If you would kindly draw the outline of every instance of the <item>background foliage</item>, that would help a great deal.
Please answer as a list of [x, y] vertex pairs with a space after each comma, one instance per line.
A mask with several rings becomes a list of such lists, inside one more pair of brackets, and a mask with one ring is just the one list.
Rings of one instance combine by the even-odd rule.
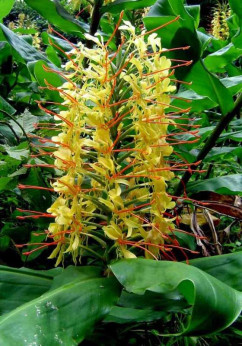
[[[241, 102], [241, 27], [242, 9], [240, 0], [229, 0], [231, 14], [226, 20], [226, 39], [212, 36], [210, 24], [217, 1], [201, 1], [201, 13], [198, 5], [199, 1], [190, 1], [186, 4], [179, 0], [140, 0], [94, 1], [72, 1], [66, 2], [45, 0], [37, 1], [32, 0], [18, 1], [0, 0], [0, 17], [1, 23], [0, 42], [0, 231], [1, 295], [0, 342], [5, 345], [26, 344], [76, 345], [82, 341], [88, 345], [117, 345], [121, 344], [134, 345], [199, 345], [234, 344], [240, 334], [238, 321], [223, 333], [218, 333], [237, 319], [240, 309], [241, 276], [239, 272], [241, 265], [241, 243], [239, 237], [239, 221], [241, 217], [241, 197], [242, 185], [241, 170], [242, 150], [240, 146], [242, 123], [239, 113]], [[48, 23], [75, 44], [79, 40], [85, 41], [84, 33], [97, 34], [107, 38], [113, 31], [121, 10], [125, 13], [124, 17], [138, 27], [145, 25], [148, 30], [155, 28], [179, 15], [181, 20], [157, 32], [166, 48], [190, 46], [189, 50], [170, 53], [169, 58], [193, 60], [191, 67], [177, 69], [177, 79], [194, 82], [179, 89], [177, 96], [190, 99], [192, 108], [189, 116], [194, 117], [199, 128], [200, 139], [198, 143], [189, 143], [177, 146], [176, 150], [190, 163], [203, 159], [199, 167], [208, 172], [176, 178], [169, 187], [170, 194], [182, 195], [184, 191], [179, 179], [184, 179], [189, 197], [210, 203], [206, 209], [181, 200], [178, 210], [182, 218], [182, 226], [185, 231], [206, 236], [208, 241], [196, 241], [190, 236], [181, 233], [177, 234], [181, 244], [200, 253], [199, 258], [190, 259], [190, 266], [179, 262], [154, 262], [147, 260], [123, 260], [112, 264], [107, 270], [107, 264], [84, 256], [82, 264], [90, 266], [71, 267], [71, 258], [65, 262], [66, 269], [58, 268], [52, 269], [55, 263], [47, 259], [50, 250], [39, 250], [27, 257], [14, 245], [45, 240], [43, 232], [48, 227], [48, 219], [17, 220], [20, 213], [16, 208], [44, 211], [51, 205], [53, 197], [48, 191], [18, 189], [19, 184], [48, 186], [48, 181], [59, 173], [47, 168], [29, 169], [23, 165], [49, 162], [33, 157], [35, 140], [30, 140], [28, 134], [38, 134], [50, 137], [55, 133], [50, 130], [36, 130], [36, 124], [43, 121], [50, 122], [52, 118], [40, 110], [36, 102], [42, 100], [63, 101], [57, 92], [39, 88], [45, 86], [45, 79], [54, 86], [60, 86], [63, 82], [61, 76], [44, 72], [43, 65], [59, 70], [67, 60], [65, 52], [72, 50], [69, 43], [48, 29]], [[172, 105], [181, 106], [180, 100], [176, 99]], [[210, 324], [211, 315], [217, 324]], [[183, 140], [190, 140], [186, 133]], [[208, 335], [217, 332], [215, 336]]]

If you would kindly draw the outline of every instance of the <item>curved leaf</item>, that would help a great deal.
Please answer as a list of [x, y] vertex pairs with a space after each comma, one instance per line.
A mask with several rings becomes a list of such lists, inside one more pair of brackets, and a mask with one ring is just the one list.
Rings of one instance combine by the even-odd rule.
[[0, 0], [0, 9], [1, 7], [0, 16], [0, 22], [2, 19], [3, 18], [8, 15], [8, 14], [11, 10], [14, 4], [15, 0]]
[[58, 1], [44, 0], [39, 1], [33, 0], [24, 0], [29, 6], [38, 12], [42, 16], [52, 24], [56, 26], [59, 29], [67, 33], [75, 35], [83, 38], [83, 32], [88, 31], [89, 27], [88, 25], [79, 21], [74, 18], [62, 7]]
[[82, 281], [75, 280], [44, 294], [40, 297], [29, 302], [6, 314], [0, 318], [0, 344], [12, 346], [19, 344], [20, 339], [24, 344], [31, 345], [35, 344], [42, 345], [48, 345], [51, 341], [51, 345], [77, 345], [84, 339], [85, 335], [91, 331], [95, 323], [104, 317], [109, 311], [118, 298], [120, 288], [115, 278], [96, 278]]
[[242, 263], [242, 252], [237, 252], [233, 253], [209, 257], [200, 258], [189, 261], [191, 265], [196, 267], [215, 277], [219, 280], [223, 282], [237, 290], [242, 291], [242, 277], [241, 273]]
[[234, 174], [232, 175], [222, 176], [214, 178], [199, 181], [188, 183], [187, 187], [187, 191], [191, 193], [196, 193], [200, 191], [213, 191], [222, 194], [229, 194], [234, 195], [242, 192], [242, 175], [240, 174]]
[[39, 296], [47, 291], [51, 286], [54, 275], [58, 274], [61, 269], [57, 268], [53, 270], [47, 271], [39, 271], [31, 270], [26, 268], [22, 268], [18, 269], [4, 266], [0, 266], [0, 313], [1, 315], [10, 311], [16, 308], [20, 305], [25, 303]]
[[15, 34], [5, 26], [1, 23], [0, 26], [6, 38], [6, 39], [9, 43], [18, 53], [26, 62], [30, 62], [38, 60], [43, 60], [49, 64], [47, 65], [51, 65], [54, 66], [47, 58], [36, 49], [25, 41], [24, 39], [19, 36]]
[[[115, 263], [110, 266], [114, 274], [120, 282], [129, 291], [138, 294], [143, 294], [148, 291], [164, 294], [178, 289], [184, 296], [190, 305], [192, 305], [191, 314], [188, 318], [187, 325], [180, 334], [187, 335], [200, 335], [214, 333], [227, 327], [236, 320], [241, 310], [241, 293], [228, 286], [215, 278], [197, 268], [182, 263], [162, 261], [156, 261], [141, 259], [133, 259], [131, 260], [122, 260]], [[211, 322], [211, 316], [213, 319], [213, 325]]]

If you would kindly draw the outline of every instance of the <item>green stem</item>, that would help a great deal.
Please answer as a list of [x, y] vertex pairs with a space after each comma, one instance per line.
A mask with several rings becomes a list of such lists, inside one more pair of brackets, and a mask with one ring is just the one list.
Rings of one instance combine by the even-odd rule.
[[[234, 108], [230, 112], [223, 116], [221, 120], [220, 120], [208, 139], [205, 144], [201, 151], [199, 153], [195, 161], [196, 162], [204, 159], [213, 147], [215, 146], [216, 142], [221, 134], [226, 128], [232, 120], [236, 115], [240, 109], [242, 104], [242, 94], [240, 94], [240, 95], [237, 99], [234, 105]], [[182, 192], [185, 186], [191, 177], [192, 174], [188, 171], [187, 170], [181, 179], [181, 182], [179, 183], [175, 192], [175, 195], [179, 196]], [[190, 167], [193, 171], [194, 170], [198, 167], [195, 165]]]

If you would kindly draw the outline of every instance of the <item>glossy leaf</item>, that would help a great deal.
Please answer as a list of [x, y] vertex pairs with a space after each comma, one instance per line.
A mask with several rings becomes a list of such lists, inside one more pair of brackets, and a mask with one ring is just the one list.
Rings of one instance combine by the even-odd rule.
[[56, 274], [63, 269], [60, 268], [48, 271], [39, 271], [31, 270], [26, 268], [22, 268], [18, 269], [4, 266], [0, 266], [0, 312], [1, 315], [8, 312], [29, 301], [38, 297], [50, 289], [55, 272]]
[[237, 290], [242, 291], [242, 277], [241, 273], [242, 263], [242, 252], [236, 252], [234, 253], [226, 254], [222, 255], [209, 257], [195, 259], [189, 261], [190, 265], [194, 266], [204, 271]]
[[[0, 112], [1, 114], [1, 109], [8, 113], [8, 114], [13, 115], [16, 111], [5, 99], [0, 96]], [[7, 117], [5, 114], [4, 117]]]
[[125, 10], [143, 9], [143, 8], [152, 6], [155, 2], [157, 0], [116, 0], [108, 5], [101, 8], [101, 13], [103, 14], [107, 12], [112, 13], [120, 13], [120, 11]]
[[188, 183], [187, 187], [187, 191], [191, 193], [196, 193], [200, 191], [213, 191], [221, 194], [225, 194], [234, 195], [242, 192], [242, 175], [240, 174], [234, 174], [232, 175], [222, 176], [214, 178], [203, 180], [198, 180], [195, 182]]
[[25, 41], [24, 39], [19, 36], [15, 34], [5, 26], [2, 24], [0, 24], [1, 29], [2, 29], [6, 39], [9, 43], [18, 53], [26, 62], [30, 62], [38, 60], [43, 60], [49, 64], [52, 65], [52, 63], [42, 54], [36, 49]]
[[83, 37], [83, 32], [88, 31], [88, 25], [77, 20], [70, 15], [60, 4], [57, 0], [52, 1], [50, 0], [43, 0], [39, 1], [31, 0], [24, 0], [28, 5], [35, 10], [48, 21], [52, 24], [56, 26], [58, 29], [67, 33], [75, 35], [79, 37]]
[[237, 93], [242, 91], [242, 78], [239, 74], [239, 76], [229, 77], [224, 78], [220, 80], [225, 87], [230, 90], [231, 94], [234, 95]]
[[[157, 261], [141, 259], [134, 259], [130, 260], [122, 260], [115, 263], [110, 266], [114, 274], [123, 286], [130, 292], [138, 294], [143, 294], [148, 291], [164, 294], [177, 289], [182, 293], [190, 305], [192, 305], [191, 314], [184, 329], [181, 333], [175, 335], [200, 335], [214, 333], [227, 327], [237, 318], [241, 310], [241, 293], [206, 273], [192, 266], [177, 262]], [[210, 316], [213, 316], [213, 324], [211, 324]]]
[[[92, 329], [96, 322], [104, 318], [116, 301], [118, 297], [120, 288], [117, 282], [114, 278], [93, 278], [81, 281], [75, 280], [55, 289], [45, 293], [40, 297], [29, 302], [6, 314], [0, 318], [0, 343], [11, 345], [18, 344], [19, 340], [23, 340], [25, 344], [47, 344], [51, 341], [52, 346], [61, 344], [70, 345], [78, 345]], [[14, 333], [11, 331], [14, 324]]]
[[1, 22], [3, 18], [8, 15], [8, 14], [11, 10], [14, 4], [15, 0], [0, 0], [0, 20]]
[[200, 95], [206, 96], [214, 102], [220, 106], [222, 114], [226, 114], [233, 109], [234, 105], [233, 99], [231, 94], [216, 76], [209, 72], [201, 60], [194, 64], [184, 78], [188, 81], [192, 81], [192, 85], [188, 88], [190, 88]]
[[234, 47], [235, 46], [231, 43], [219, 50], [209, 55], [204, 59], [204, 63], [207, 68], [210, 72], [222, 72], [226, 71], [224, 69], [226, 65], [230, 64], [235, 60], [241, 56], [242, 52], [242, 50]]

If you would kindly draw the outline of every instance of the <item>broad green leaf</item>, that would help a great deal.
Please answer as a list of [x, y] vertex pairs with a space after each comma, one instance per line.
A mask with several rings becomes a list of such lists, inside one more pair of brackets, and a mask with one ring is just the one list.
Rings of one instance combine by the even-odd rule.
[[13, 179], [14, 178], [6, 177], [0, 177], [0, 193], [5, 190], [10, 190], [16, 186], [16, 184]]
[[44, 44], [49, 45], [50, 43], [50, 41], [54, 43], [57, 47], [55, 47], [53, 44], [53, 48], [58, 52], [61, 54], [61, 51], [57, 48], [58, 47], [65, 51], [63, 52], [69, 51], [73, 49], [73, 46], [68, 42], [63, 39], [60, 38], [47, 33], [48, 32], [43, 32], [42, 35], [41, 34]]
[[31, 270], [26, 268], [22, 268], [18, 269], [4, 266], [0, 266], [0, 315], [8, 312], [29, 301], [38, 297], [44, 293], [49, 290], [52, 283], [54, 270], [56, 274], [63, 269], [57, 268], [53, 270], [47, 271], [41, 271]]
[[[35, 130], [34, 123], [38, 123], [38, 117], [31, 114], [26, 108], [23, 113], [18, 116], [16, 116], [14, 117], [16, 121], [20, 124], [27, 134], [28, 133], [32, 132]], [[14, 129], [20, 136], [24, 136], [24, 134], [22, 130], [18, 125], [17, 123], [12, 120], [10, 122], [11, 125]]]
[[242, 175], [240, 174], [234, 174], [232, 175], [222, 176], [214, 178], [203, 180], [198, 180], [195, 182], [188, 183], [187, 187], [187, 191], [190, 193], [196, 193], [200, 191], [213, 191], [218, 193], [223, 194], [235, 195], [242, 192]]
[[[117, 282], [114, 278], [94, 278], [81, 281], [75, 280], [55, 289], [45, 293], [40, 297], [29, 302], [6, 314], [0, 318], [0, 344], [9, 346], [19, 344], [20, 340], [29, 345], [35, 343], [39, 345], [48, 345], [51, 339], [51, 345], [58, 345], [62, 344], [70, 346], [77, 345], [84, 339], [87, 334], [91, 332], [96, 322], [104, 318], [108, 313], [113, 305], [115, 304], [119, 294], [120, 288]], [[14, 334], [12, 330], [14, 324]]]
[[168, 312], [179, 312], [184, 311], [184, 309], [188, 307], [188, 304], [182, 295], [177, 291], [172, 292], [165, 294], [161, 294], [154, 292], [146, 291], [144, 295], [141, 295], [127, 292], [124, 289], [117, 303], [117, 305], [112, 308], [109, 314], [105, 319], [104, 322], [126, 323], [135, 322], [148, 322], [163, 318]]
[[239, 76], [229, 77], [224, 78], [220, 80], [225, 87], [231, 91], [229, 92], [233, 95], [237, 94], [237, 93], [242, 91], [242, 78], [239, 74]]
[[180, 50], [171, 55], [179, 59], [193, 60], [194, 64], [190, 67], [176, 68], [176, 74], [180, 80], [192, 81], [192, 85], [188, 87], [198, 94], [207, 97], [214, 102], [219, 105], [223, 114], [228, 113], [234, 106], [232, 95], [223, 85], [216, 76], [209, 72], [200, 58], [201, 54], [202, 44], [199, 40], [198, 35], [195, 29], [193, 17], [189, 14], [182, 1], [162, 0], [158, 0], [144, 19], [145, 26], [149, 30], [153, 29], [174, 19], [179, 15], [180, 19], [173, 23], [157, 31], [157, 34], [161, 37], [163, 46], [167, 48], [190, 46], [190, 49], [184, 51]]
[[132, 323], [145, 322], [149, 322], [163, 318], [166, 314], [166, 312], [162, 311], [156, 311], [149, 309], [138, 309], [126, 307], [113, 306], [109, 314], [105, 319], [104, 322], [124, 324], [134, 322]]
[[[179, 97], [190, 100], [189, 107], [191, 107], [191, 112], [200, 112], [216, 107], [217, 103], [213, 101], [209, 98], [208, 97], [197, 94], [195, 91], [191, 90], [188, 90], [177, 93], [176, 96]], [[178, 99], [174, 99], [174, 101], [172, 101], [172, 105], [183, 108], [185, 104], [184, 101]]]
[[42, 54], [36, 49], [25, 41], [24, 39], [19, 36], [15, 34], [5, 26], [2, 24], [0, 24], [1, 29], [2, 29], [6, 39], [9, 43], [25, 61], [28, 62], [39, 60], [43, 60], [49, 64], [49, 66], [53, 64]]
[[235, 47], [242, 48], [242, 10], [242, 4], [240, 0], [229, 0], [229, 4], [234, 14], [235, 13], [237, 17], [238, 30], [236, 34], [232, 39], [233, 44], [234, 42]]
[[89, 26], [86, 24], [77, 20], [73, 17], [60, 5], [59, 1], [55, 0], [51, 1], [52, 0], [43, 0], [39, 1], [31, 0], [24, 0], [28, 5], [35, 10], [49, 22], [54, 25], [59, 29], [64, 32], [78, 36], [83, 38], [83, 32], [88, 32]]
[[[50, 206], [51, 202], [51, 195], [49, 191], [34, 189], [23, 189], [25, 190], [21, 190], [21, 194], [24, 200], [30, 204], [30, 205], [29, 209], [36, 210], [46, 211], [46, 209]], [[23, 179], [21, 179], [20, 183], [24, 185], [39, 186], [46, 186], [43, 180], [42, 173], [41, 175], [41, 170], [37, 168], [33, 168], [29, 169], [29, 174]]]
[[224, 147], [215, 147], [212, 149], [210, 151], [204, 160], [205, 161], [218, 160], [223, 157], [226, 156], [226, 157], [241, 156], [242, 150], [242, 148], [240, 147], [228, 147], [222, 146]]
[[184, 6], [187, 12], [193, 17], [194, 21], [195, 28], [197, 29], [199, 25], [200, 19], [200, 6], [198, 5], [192, 5], [190, 6]]
[[[192, 305], [191, 312], [183, 331], [174, 335], [202, 335], [211, 333], [215, 333], [226, 328], [236, 320], [240, 313], [241, 309], [241, 293], [199, 269], [179, 262], [157, 261], [141, 259], [133, 259], [131, 260], [124, 260], [118, 261], [110, 266], [115, 276], [128, 291], [138, 294], [143, 294], [148, 291], [164, 294], [178, 289], [184, 296], [189, 304]], [[213, 319], [213, 323], [211, 323], [211, 315]]]
[[59, 68], [61, 67], [61, 61], [57, 54], [55, 49], [51, 46], [49, 45], [46, 50], [46, 53], [50, 61], [54, 64]]
[[229, 286], [242, 292], [242, 277], [241, 273], [242, 263], [242, 251], [233, 253], [216, 256], [200, 258], [189, 261], [190, 265], [197, 267], [202, 270], [218, 279], [219, 280], [225, 283]]
[[234, 47], [235, 46], [231, 43], [219, 50], [205, 57], [204, 62], [205, 65], [210, 72], [225, 72], [224, 67], [225, 69], [226, 65], [230, 64], [235, 60], [241, 56], [242, 52], [242, 50]]
[[173, 20], [178, 16], [180, 16], [180, 19], [156, 31], [161, 38], [163, 47], [168, 48], [180, 47], [185, 46], [190, 46], [189, 51], [183, 51], [181, 50], [171, 55], [179, 58], [184, 59], [197, 61], [200, 57], [201, 47], [195, 28], [195, 22], [193, 16], [188, 12], [193, 12], [188, 10], [189, 6], [184, 7], [183, 1], [163, 0], [158, 0], [151, 8], [148, 14], [144, 19], [145, 25], [148, 31], [156, 28]]
[[117, 0], [107, 5], [102, 7], [101, 9], [101, 13], [103, 14], [107, 12], [112, 13], [119, 13], [123, 10], [128, 10], [141, 9], [143, 8], [152, 6], [156, 1], [157, 0]]
[[21, 143], [17, 146], [9, 146], [5, 145], [4, 147], [9, 156], [17, 160], [22, 160], [25, 158], [26, 160], [29, 156], [29, 149], [27, 144], [25, 143], [27, 142], [22, 142], [24, 143]]
[[211, 100], [220, 106], [222, 114], [226, 114], [233, 109], [234, 104], [233, 99], [231, 94], [216, 76], [209, 72], [201, 60], [194, 63], [189, 71], [186, 75], [184, 79], [188, 81], [192, 81], [192, 85], [188, 88], [194, 90], [197, 94], [201, 95], [206, 96]]
[[0, 20], [1, 22], [3, 18], [6, 17], [11, 10], [14, 4], [15, 0], [0, 0]]
[[[58, 87], [62, 85], [65, 80], [61, 76], [54, 72], [56, 70], [57, 72], [58, 68], [56, 67], [51, 71], [45, 71], [43, 67], [48, 65], [45, 62], [40, 60], [41, 61], [34, 62], [28, 65], [28, 68], [32, 71], [33, 71], [35, 77], [41, 87], [46, 87], [46, 85], [45, 81], [54, 87]], [[45, 93], [47, 97], [47, 99], [58, 102], [63, 102], [63, 100], [60, 96], [58, 91], [52, 90], [50, 90], [46, 88]]]
[[209, 35], [205, 32], [200, 31], [201, 29], [200, 27], [198, 31], [197, 29], [197, 35], [201, 45], [201, 50], [203, 53], [206, 49], [208, 45], [211, 41], [212, 40], [212, 36]]

